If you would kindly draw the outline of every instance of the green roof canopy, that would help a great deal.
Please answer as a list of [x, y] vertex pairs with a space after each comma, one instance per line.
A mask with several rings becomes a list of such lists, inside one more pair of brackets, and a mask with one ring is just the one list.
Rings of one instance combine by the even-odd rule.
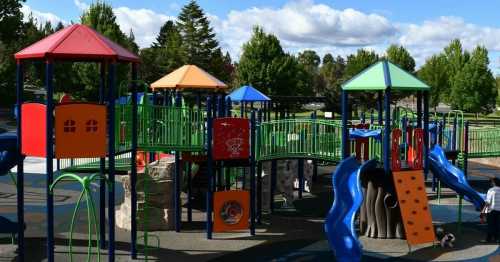
[[396, 65], [386, 60], [382, 60], [372, 65], [343, 84], [342, 89], [346, 91], [371, 91], [384, 90], [390, 87], [393, 90], [416, 91], [426, 91], [431, 90], [429, 86], [411, 74], [402, 69]]

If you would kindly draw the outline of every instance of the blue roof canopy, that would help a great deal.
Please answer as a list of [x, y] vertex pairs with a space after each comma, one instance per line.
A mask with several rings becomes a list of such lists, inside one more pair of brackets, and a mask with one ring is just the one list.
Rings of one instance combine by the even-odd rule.
[[235, 90], [230, 94], [228, 96], [230, 97], [231, 101], [239, 102], [243, 101], [244, 102], [267, 101], [270, 101], [271, 99], [253, 87], [251, 86], [243, 86]]

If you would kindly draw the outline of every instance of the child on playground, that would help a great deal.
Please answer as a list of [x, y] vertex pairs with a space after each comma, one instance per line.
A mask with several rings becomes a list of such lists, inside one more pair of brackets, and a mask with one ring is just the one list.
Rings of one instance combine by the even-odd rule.
[[488, 243], [496, 241], [496, 243], [500, 243], [500, 178], [492, 178], [491, 180], [492, 184], [492, 188], [489, 189], [485, 200], [485, 206], [482, 211], [483, 214], [486, 214], [486, 218], [488, 226], [488, 231], [486, 239], [481, 242]]

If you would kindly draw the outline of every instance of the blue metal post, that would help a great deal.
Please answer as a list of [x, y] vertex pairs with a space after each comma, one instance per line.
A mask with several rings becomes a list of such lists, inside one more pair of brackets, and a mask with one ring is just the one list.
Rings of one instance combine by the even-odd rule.
[[[257, 164], [257, 216], [257, 223], [261, 225], [262, 207], [262, 161], [258, 161]], [[258, 110], [258, 120], [259, 124], [262, 123], [263, 115], [263, 114], [262, 110]], [[260, 140], [259, 138], [261, 134], [257, 133], [256, 146], [256, 148], [260, 148]], [[259, 129], [255, 132], [260, 132], [260, 129]]]
[[341, 106], [342, 116], [341, 114], [342, 120], [342, 136], [341, 140], [342, 150], [342, 159], [344, 159], [348, 157], [349, 156], [348, 133], [347, 121], [348, 117], [348, 94], [347, 92], [343, 90], [341, 94]]
[[390, 160], [390, 156], [391, 152], [390, 148], [391, 134], [391, 115], [390, 111], [391, 91], [390, 87], [386, 89], [385, 94], [384, 104], [385, 117], [384, 134], [383, 139], [384, 139], [383, 143], [384, 159], [383, 166], [384, 164], [384, 169], [387, 175], [390, 171], [391, 165]]
[[24, 80], [23, 67], [22, 63], [18, 59], [16, 67], [16, 76], [17, 110], [17, 152], [18, 156], [17, 169], [17, 216], [18, 226], [17, 230], [18, 244], [18, 252], [17, 261], [23, 262], [24, 260], [25, 249], [24, 244], [24, 159], [22, 156], [22, 130], [21, 126], [22, 116], [21, 108], [23, 103], [23, 90]]
[[256, 138], [255, 134], [256, 130], [256, 119], [255, 112], [253, 109], [251, 112], [251, 125], [250, 136], [251, 134], [250, 140], [251, 144], [250, 153], [250, 232], [252, 236], [255, 235], [255, 179], [256, 163], [255, 158], [256, 142]]
[[110, 186], [108, 196], [108, 216], [109, 238], [108, 261], [113, 262], [115, 261], [115, 88], [116, 64], [114, 61], [109, 64], [108, 81], [108, 115], [109, 119], [108, 124], [108, 173]]
[[[106, 189], [106, 182], [103, 178], [99, 182], [100, 185], [99, 190], [99, 217], [100, 243], [99, 243], [101, 250], [106, 248]], [[105, 101], [105, 89], [106, 65], [103, 61], [100, 65], [99, 93], [99, 103], [104, 105]], [[100, 166], [99, 164], [100, 175], [104, 177], [106, 172], [105, 168], [105, 158], [100, 158]]]
[[422, 91], [418, 91], [417, 94], [417, 128], [421, 128], [422, 126]]
[[383, 124], [383, 93], [382, 91], [378, 91], [377, 94], [377, 102], [378, 120], [378, 124], [381, 125]]
[[137, 181], [137, 165], [136, 161], [137, 151], [137, 143], [138, 121], [137, 116], [138, 112], [137, 103], [137, 74], [138, 72], [136, 63], [133, 63], [131, 75], [132, 79], [132, 122], [131, 161], [131, 171], [130, 175], [131, 187], [131, 255], [133, 259], [137, 259], [137, 244], [136, 246], [137, 238], [137, 191], [136, 187]]
[[[317, 111], [314, 111], [312, 115], [312, 119], [314, 120], [313, 133], [313, 148], [315, 152], [316, 153], [318, 141], [318, 126], [315, 120], [317, 119]], [[317, 160], [315, 158], [313, 161], [313, 170], [312, 181], [314, 182], [317, 180], [318, 170]]]
[[423, 108], [424, 134], [424, 174], [426, 181], [428, 176], [429, 170], [429, 91], [424, 91], [423, 98]]
[[[181, 171], [180, 151], [175, 151], [175, 177], [174, 182], [175, 190], [174, 188], [175, 196], [175, 231], [180, 233], [182, 217], [181, 194], [181, 175], [182, 169]], [[176, 107], [181, 107], [182, 99], [182, 95], [181, 91], [177, 91], [176, 94], [175, 103]]]
[[54, 153], [53, 128], [54, 124], [53, 113], [54, 108], [53, 95], [53, 62], [49, 59], [46, 63], [46, 77], [45, 81], [47, 94], [46, 98], [47, 102], [46, 121], [47, 126], [46, 135], [46, 171], [47, 175], [46, 182], [46, 189], [47, 197], [46, 201], [47, 209], [47, 258], [49, 262], [54, 262], [54, 214], [53, 195], [50, 191], [50, 186], [53, 182], [53, 163]]
[[469, 143], [469, 130], [470, 132], [469, 125], [469, 121], [465, 121], [464, 136], [464, 161], [463, 170], [466, 177], [467, 179], [468, 175], [468, 161]]
[[304, 190], [304, 159], [300, 158], [302, 159], [298, 159], [298, 180], [299, 184], [298, 193], [298, 198], [301, 199], [302, 199], [302, 195]]
[[[217, 190], [222, 190], [223, 186], [223, 181], [222, 176], [223, 178], [222, 165], [222, 161], [218, 161], [218, 164], [216, 170], [216, 176]], [[217, 115], [218, 118], [223, 117], [224, 112], [223, 107], [224, 101], [222, 95], [219, 94], [217, 97], [216, 105], [216, 109]]]
[[212, 214], [213, 204], [212, 200], [213, 194], [213, 178], [212, 180], [213, 172], [212, 145], [212, 131], [213, 133], [212, 126], [212, 102], [210, 97], [207, 97], [207, 174], [208, 184], [206, 201], [206, 221], [207, 239], [212, 239]]

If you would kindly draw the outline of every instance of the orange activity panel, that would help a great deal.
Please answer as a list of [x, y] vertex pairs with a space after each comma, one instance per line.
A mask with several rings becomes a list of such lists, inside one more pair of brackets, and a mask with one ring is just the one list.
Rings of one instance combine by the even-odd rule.
[[56, 106], [55, 111], [55, 135], [56, 147], [55, 152], [56, 158], [98, 157], [106, 157], [106, 105], [76, 103], [78, 104], [61, 104]]
[[21, 107], [21, 121], [22, 143], [21, 150], [23, 154], [27, 156], [46, 157], [46, 105], [38, 103], [24, 103]]
[[214, 224], [213, 228], [214, 232], [224, 232], [248, 229], [249, 227], [249, 206], [250, 196], [249, 191], [236, 190], [232, 191], [222, 191], [214, 193]]
[[397, 194], [408, 244], [414, 245], [434, 242], [436, 238], [432, 222], [432, 218], [429, 207], [423, 176], [422, 170], [413, 170], [409, 171], [403, 171], [393, 172], [393, 177]]

